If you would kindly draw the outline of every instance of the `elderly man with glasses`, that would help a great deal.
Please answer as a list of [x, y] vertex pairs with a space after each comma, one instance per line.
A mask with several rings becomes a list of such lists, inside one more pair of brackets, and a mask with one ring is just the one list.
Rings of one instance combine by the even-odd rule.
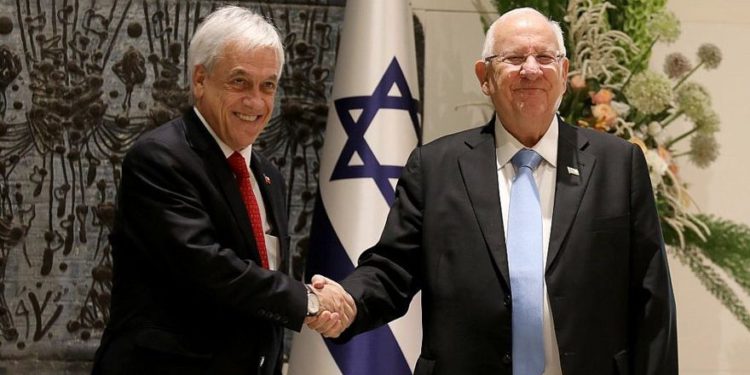
[[491, 98], [496, 113], [487, 125], [439, 139], [413, 151], [396, 190], [397, 194], [380, 241], [361, 256], [356, 271], [340, 283], [354, 298], [359, 309], [349, 329], [318, 330], [342, 340], [388, 322], [404, 314], [413, 295], [422, 290], [423, 330], [422, 350], [414, 374], [606, 375], [610, 374], [677, 375], [675, 307], [664, 246], [647, 165], [640, 148], [614, 136], [565, 124], [556, 113], [565, 90], [569, 65], [560, 26], [533, 9], [523, 8], [504, 13], [488, 30], [482, 58], [474, 64], [482, 92]]

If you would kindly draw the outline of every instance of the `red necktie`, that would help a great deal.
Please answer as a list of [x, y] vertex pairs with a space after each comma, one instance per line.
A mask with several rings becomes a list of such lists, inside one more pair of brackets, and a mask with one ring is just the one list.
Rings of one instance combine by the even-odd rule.
[[258, 248], [258, 252], [261, 260], [262, 266], [267, 269], [269, 268], [266, 245], [265, 244], [264, 235], [259, 208], [251, 184], [250, 175], [248, 171], [248, 166], [242, 155], [235, 151], [227, 160], [236, 178], [243, 201], [250, 220], [254, 237]]

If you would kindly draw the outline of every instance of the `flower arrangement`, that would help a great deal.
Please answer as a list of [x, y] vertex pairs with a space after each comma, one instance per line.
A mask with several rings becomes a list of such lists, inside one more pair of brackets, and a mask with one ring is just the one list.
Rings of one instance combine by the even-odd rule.
[[[569, 87], [558, 112], [571, 124], [614, 134], [640, 146], [646, 158], [666, 241], [672, 252], [700, 278], [700, 282], [750, 330], [750, 313], [721, 274], [725, 273], [735, 280], [746, 293], [750, 293], [750, 228], [737, 224], [697, 213], [685, 184], [680, 178], [679, 162], [686, 159], [702, 169], [708, 166], [719, 156], [719, 145], [714, 137], [720, 126], [719, 116], [712, 108], [710, 93], [700, 84], [689, 79], [698, 69], [715, 70], [722, 61], [721, 51], [713, 44], [702, 44], [698, 50], [694, 64], [685, 54], [677, 52], [667, 55], [661, 72], [648, 69], [652, 46], [659, 42], [672, 43], [680, 36], [679, 19], [665, 9], [666, 0], [569, 0], [566, 4], [549, 0], [494, 0], [499, 13], [521, 6], [531, 6], [562, 22], [570, 62]], [[677, 119], [689, 120], [689, 129], [676, 133], [672, 126]], [[484, 16], [482, 21], [488, 28], [489, 20]]]
[[[567, 96], [560, 109], [567, 121], [582, 126], [613, 133], [642, 147], [650, 168], [650, 175], [660, 208], [662, 220], [675, 236], [680, 247], [685, 247], [684, 231], [689, 230], [705, 241], [708, 230], [703, 221], [690, 211], [691, 199], [679, 177], [678, 158], [687, 155], [697, 166], [706, 167], [718, 157], [718, 148], [714, 136], [719, 127], [718, 117], [711, 107], [710, 97], [706, 89], [698, 83], [686, 81], [699, 67], [716, 68], [721, 60], [721, 54], [717, 47], [707, 43], [698, 50], [698, 64], [692, 68], [689, 59], [679, 52], [667, 56], [663, 73], [647, 69], [644, 61], [648, 59], [651, 46], [658, 41], [673, 42], [679, 35], [679, 22], [672, 14], [662, 10], [652, 15], [647, 24], [649, 32], [644, 36], [650, 39], [647, 53], [641, 53], [637, 42], [624, 32], [611, 29], [606, 12], [615, 7], [607, 2], [595, 3], [591, 0], [574, 0], [569, 2], [566, 17], [569, 41], [572, 46], [570, 80], [571, 95]], [[693, 128], [671, 139], [665, 129], [683, 115], [693, 122]], [[686, 148], [681, 142], [689, 138], [690, 142]]]

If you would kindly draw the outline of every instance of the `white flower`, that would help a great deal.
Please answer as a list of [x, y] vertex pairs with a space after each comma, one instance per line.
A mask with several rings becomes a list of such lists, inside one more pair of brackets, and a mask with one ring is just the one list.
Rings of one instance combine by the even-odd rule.
[[656, 135], [652, 137], [657, 144], [662, 145], [666, 144], [669, 140], [669, 136], [668, 136], [667, 132], [661, 131]]
[[711, 164], [719, 155], [719, 146], [713, 133], [706, 134], [704, 133], [699, 133], [692, 138], [691, 139], [691, 149], [690, 158], [693, 163], [700, 168], [705, 168]]
[[711, 106], [711, 99], [708, 92], [704, 86], [696, 82], [687, 82], [676, 90], [676, 94], [675, 101], [680, 111], [684, 112], [686, 116], [695, 121], [697, 119], [705, 117], [704, 114]]
[[624, 89], [623, 93], [633, 107], [645, 114], [656, 114], [664, 110], [671, 104], [673, 97], [672, 83], [666, 75], [649, 70], [645, 70], [633, 76], [630, 82]]
[[721, 51], [716, 45], [709, 43], [705, 43], [700, 46], [698, 52], [698, 56], [699, 60], [705, 64], [706, 69], [713, 69], [717, 68], [720, 63], [722, 59]]
[[669, 54], [665, 59], [664, 68], [663, 70], [669, 78], [679, 78], [690, 71], [692, 69], [692, 65], [688, 59], [684, 54], [677, 52]]
[[662, 131], [662, 127], [660, 123], [655, 121], [652, 121], [648, 126], [648, 134], [653, 137], [656, 137]]
[[645, 156], [647, 163], [649, 166], [650, 177], [653, 189], [656, 189], [661, 183], [664, 175], [668, 169], [668, 165], [666, 161], [661, 157], [657, 151], [653, 149], [649, 149], [646, 153]]
[[677, 40], [680, 34], [680, 23], [675, 14], [669, 11], [664, 10], [652, 15], [649, 24], [649, 30], [653, 37], [655, 37], [667, 43], [672, 43]]
[[642, 139], [644, 139], [646, 138], [646, 134], [643, 133], [643, 132], [636, 128], [634, 128], [630, 131], [632, 131], [632, 136]]
[[630, 107], [627, 103], [616, 101], [610, 101], [610, 105], [620, 117], [624, 118], [628, 115], [630, 111]]

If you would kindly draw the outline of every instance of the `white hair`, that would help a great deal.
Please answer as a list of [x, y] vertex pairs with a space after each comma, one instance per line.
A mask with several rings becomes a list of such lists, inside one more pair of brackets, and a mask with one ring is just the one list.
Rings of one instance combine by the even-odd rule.
[[[483, 47], [482, 57], [486, 58], [496, 53], [493, 50], [495, 42], [495, 31], [499, 24], [506, 18], [517, 13], [526, 12], [530, 11], [539, 15], [542, 17], [548, 18], [535, 9], [527, 7], [525, 8], [518, 8], [505, 13], [492, 23], [487, 31], [485, 41]], [[562, 55], [566, 55], [566, 50], [562, 30], [558, 22], [548, 19], [547, 20], [550, 26], [555, 34], [559, 50]]]
[[197, 65], [203, 65], [207, 71], [211, 72], [219, 56], [228, 44], [234, 43], [242, 49], [249, 51], [259, 48], [272, 48], [276, 52], [278, 64], [278, 76], [280, 77], [285, 59], [283, 45], [277, 29], [264, 18], [248, 9], [236, 6], [226, 6], [218, 9], [206, 17], [201, 23], [192, 37], [188, 50], [188, 71], [191, 90], [193, 85], [192, 78], [193, 71]]

